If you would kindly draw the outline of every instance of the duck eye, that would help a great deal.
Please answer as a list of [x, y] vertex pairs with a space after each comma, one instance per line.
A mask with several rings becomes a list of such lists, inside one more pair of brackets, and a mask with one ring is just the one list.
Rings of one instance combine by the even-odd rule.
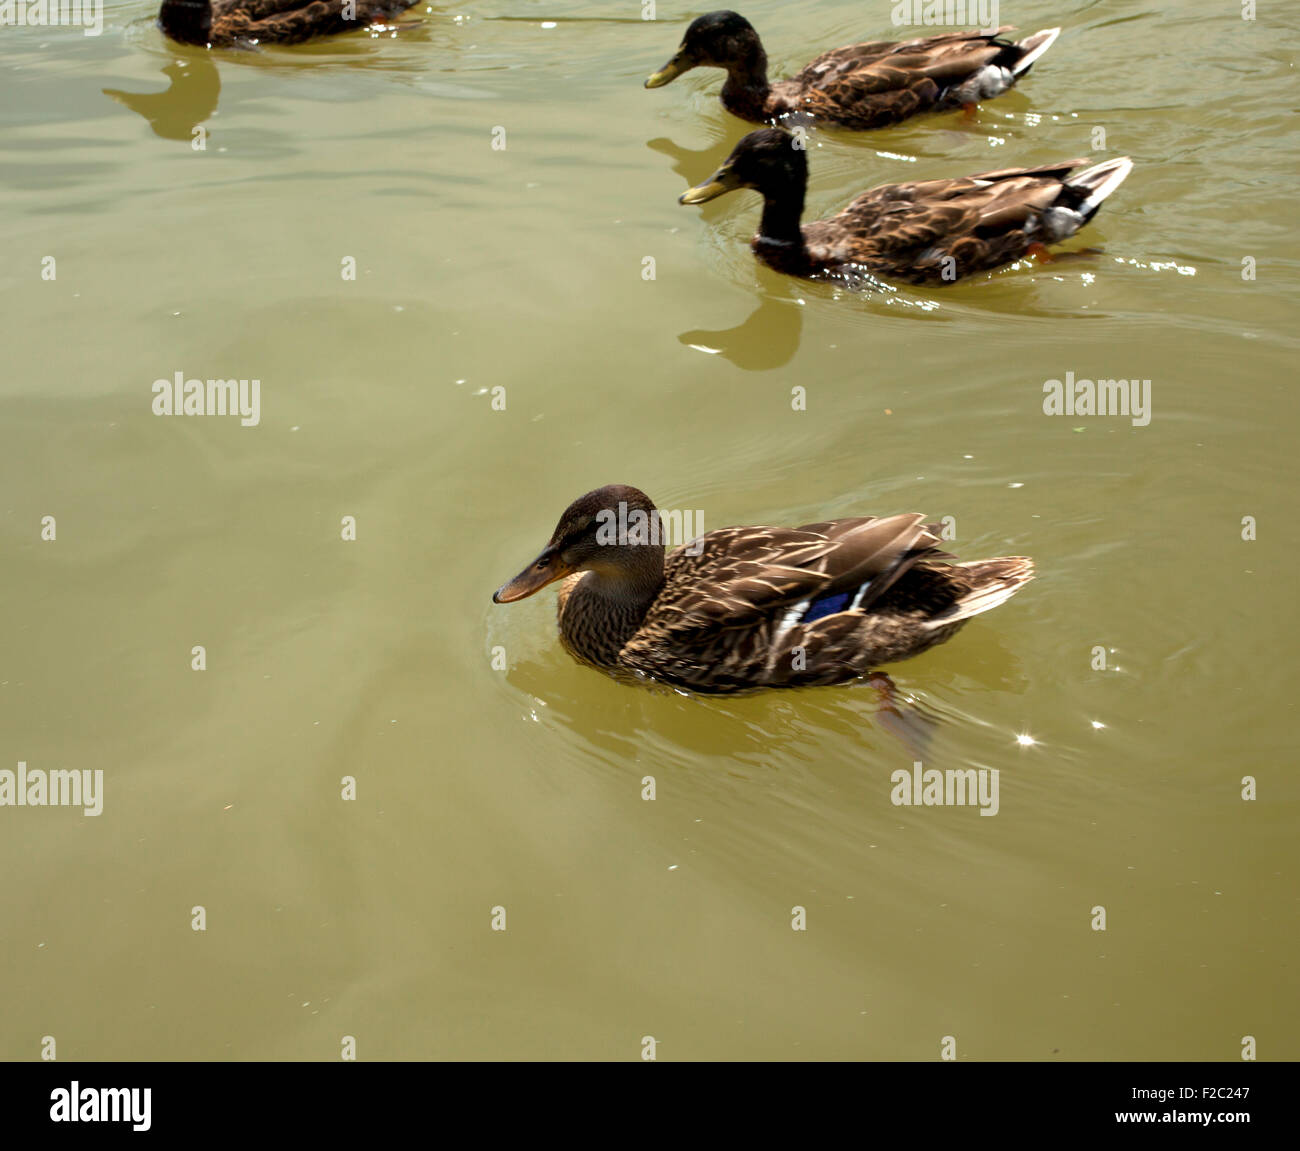
[[551, 560], [551, 556], [541, 556], [536, 562], [535, 566], [539, 569], [549, 566]]

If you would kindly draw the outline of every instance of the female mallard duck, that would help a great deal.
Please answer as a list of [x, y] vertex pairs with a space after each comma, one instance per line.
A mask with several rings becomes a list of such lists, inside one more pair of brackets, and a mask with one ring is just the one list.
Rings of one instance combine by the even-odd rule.
[[565, 510], [548, 544], [530, 565], [492, 595], [496, 604], [517, 601], [562, 578], [557, 611], [562, 645], [579, 661], [605, 670], [636, 673], [696, 692], [725, 693], [757, 688], [835, 684], [865, 676], [873, 667], [915, 655], [949, 638], [968, 618], [1000, 605], [1033, 577], [1033, 561], [1022, 556], [958, 563], [940, 548], [936, 525], [927, 525], [919, 514], [841, 519], [791, 528], [752, 526], [712, 530], [666, 556], [652, 500], [636, 488], [614, 484], [583, 495]]
[[871, 42], [836, 49], [817, 58], [793, 78], [768, 83], [767, 59], [759, 37], [749, 22], [735, 12], [719, 11], [699, 17], [689, 26], [679, 50], [665, 66], [646, 80], [646, 88], [659, 88], [687, 70], [701, 66], [723, 67], [728, 74], [720, 95], [724, 107], [739, 118], [760, 123], [795, 112], [853, 129], [872, 129], [890, 125], [918, 113], [970, 105], [1006, 92], [1054, 42], [1061, 29], [1040, 30], [1019, 43], [999, 38], [1010, 26], [988, 33], [958, 32], [905, 42]]
[[194, 45], [223, 47], [255, 45], [261, 43], [295, 44], [320, 36], [353, 30], [380, 23], [410, 7], [416, 0], [163, 0], [158, 20], [164, 33], [173, 40]]
[[760, 227], [751, 244], [757, 258], [778, 271], [807, 278], [860, 276], [863, 271], [916, 284], [942, 283], [1009, 263], [1077, 233], [1132, 170], [1132, 161], [1123, 156], [1077, 172], [1086, 161], [1077, 159], [1034, 168], [1001, 170], [964, 177], [879, 186], [860, 195], [836, 215], [800, 226], [807, 181], [807, 160], [802, 140], [779, 128], [766, 128], [747, 134], [711, 178], [680, 196], [682, 204], [701, 204], [736, 188], [754, 188], [765, 198]]

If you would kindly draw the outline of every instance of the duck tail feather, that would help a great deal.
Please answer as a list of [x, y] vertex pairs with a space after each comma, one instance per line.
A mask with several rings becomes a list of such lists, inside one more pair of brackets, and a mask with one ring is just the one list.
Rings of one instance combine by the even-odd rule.
[[1012, 67], [1013, 74], [1019, 76], [1023, 74], [1050, 48], [1061, 32], [1061, 27], [1039, 30], [1017, 43], [1024, 53]]
[[945, 626], [986, 612], [1002, 604], [1034, 578], [1034, 562], [1028, 557], [1000, 557], [995, 559], [971, 561], [955, 565], [966, 572], [973, 583], [973, 587], [950, 607], [932, 618], [930, 626]]
[[1108, 160], [1070, 177], [1067, 182], [1070, 187], [1085, 193], [1085, 198], [1077, 209], [1087, 220], [1097, 211], [1103, 201], [1120, 186], [1133, 169], [1134, 163], [1128, 156]]

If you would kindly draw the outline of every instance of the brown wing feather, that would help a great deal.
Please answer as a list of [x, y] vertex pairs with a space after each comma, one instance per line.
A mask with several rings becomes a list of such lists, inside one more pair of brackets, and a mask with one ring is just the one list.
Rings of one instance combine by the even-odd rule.
[[[734, 528], [708, 533], [697, 557], [680, 549], [667, 559], [666, 583], [633, 635], [610, 662], [618, 667], [696, 691], [716, 693], [847, 682], [876, 667], [914, 655], [948, 639], [970, 616], [1003, 602], [1032, 577], [1032, 561], [1017, 557], [955, 565], [938, 546], [937, 525], [925, 524], [919, 514], [826, 521], [792, 529]], [[872, 581], [861, 603], [803, 623], [802, 601], [859, 588], [867, 579]]]
[[806, 85], [849, 77], [861, 73], [867, 83], [873, 82], [869, 77], [878, 66], [948, 69], [953, 62], [979, 55], [981, 62], [996, 55], [1006, 45], [994, 45], [990, 42], [1002, 33], [1012, 30], [1012, 26], [1003, 26], [991, 34], [957, 32], [905, 41], [885, 41], [867, 42], [835, 49], [822, 54], [805, 66], [793, 79]]
[[962, 275], [1017, 259], [1030, 245], [1024, 228], [1031, 219], [1056, 201], [1068, 176], [1087, 161], [1074, 160], [1031, 168], [998, 170], [961, 178], [913, 182], [878, 187], [861, 194], [837, 215], [806, 225], [803, 231], [812, 259], [829, 267], [854, 264], [916, 282], [938, 279], [946, 258], [955, 259]]
[[373, 23], [380, 22], [409, 8], [415, 0], [355, 0], [351, 7], [352, 18], [344, 18], [345, 0], [212, 0], [212, 42], [228, 44], [239, 41], [256, 41], [288, 44], [299, 43], [312, 38], [365, 27]]
[[945, 90], [966, 80], [1009, 48], [1008, 43], [994, 39], [1011, 27], [1007, 26], [992, 34], [958, 32], [904, 42], [872, 42], [837, 49], [819, 56], [792, 78], [773, 84], [770, 113], [776, 115], [799, 111], [849, 127], [863, 129], [886, 126], [938, 105]]
[[625, 650], [626, 654], [650, 636], [655, 644], [669, 637], [675, 646], [701, 640], [719, 630], [749, 628], [761, 620], [777, 617], [802, 600], [855, 588], [872, 579], [871, 598], [877, 598], [920, 557], [938, 557], [938, 539], [917, 513], [884, 518], [866, 517], [833, 521], [796, 528], [733, 528], [707, 533], [698, 557], [681, 548], [667, 558], [664, 588], [646, 616], [637, 638]]

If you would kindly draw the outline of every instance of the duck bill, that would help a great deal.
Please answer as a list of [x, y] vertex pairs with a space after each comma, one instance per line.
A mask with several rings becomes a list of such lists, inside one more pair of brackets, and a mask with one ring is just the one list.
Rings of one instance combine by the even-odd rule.
[[689, 205], [702, 204], [742, 186], [735, 174], [728, 166], [724, 165], [706, 181], [689, 189], [679, 197], [679, 203]]
[[571, 573], [572, 569], [563, 564], [549, 547], [519, 574], [494, 592], [492, 599], [495, 604], [511, 603], [534, 595], [545, 587]]
[[686, 59], [683, 52], [679, 51], [676, 55], [669, 60], [661, 69], [650, 76], [645, 82], [645, 88], [650, 89], [661, 87], [669, 83], [684, 72], [690, 70], [694, 65]]

